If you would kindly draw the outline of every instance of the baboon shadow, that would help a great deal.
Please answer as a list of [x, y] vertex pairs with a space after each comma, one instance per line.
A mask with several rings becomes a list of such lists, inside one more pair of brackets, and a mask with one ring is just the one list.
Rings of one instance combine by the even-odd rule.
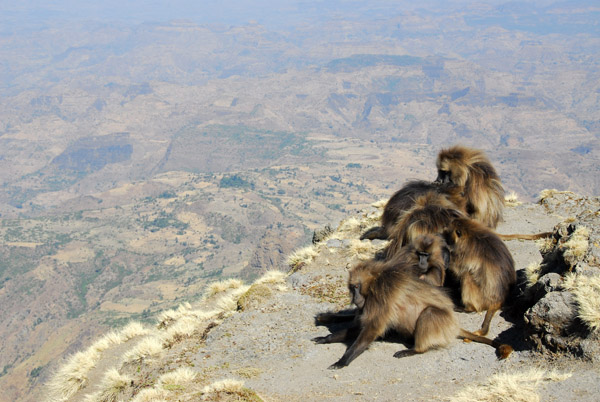
[[502, 332], [498, 335], [497, 340], [502, 343], [510, 344], [515, 351], [519, 351], [534, 350], [533, 345], [526, 340], [527, 328], [524, 319], [524, 315], [529, 306], [526, 302], [523, 296], [527, 287], [527, 281], [525, 269], [517, 270], [517, 279], [516, 284], [512, 287], [504, 305], [499, 314], [502, 318], [511, 324], [511, 327]]
[[[349, 308], [338, 311], [328, 311], [324, 313], [320, 313], [315, 316], [315, 326], [325, 326], [332, 334], [336, 332], [354, 326], [354, 320], [358, 310], [354, 308]], [[405, 346], [408, 349], [412, 348], [414, 344], [413, 340], [399, 334], [393, 330], [389, 330], [382, 336], [377, 338], [376, 341], [379, 342], [392, 343]], [[350, 336], [342, 341], [335, 343], [343, 343], [348, 347], [352, 345], [358, 335], [359, 331], [357, 329], [355, 336]], [[319, 316], [323, 314], [331, 314], [332, 319], [326, 322], [319, 320]]]

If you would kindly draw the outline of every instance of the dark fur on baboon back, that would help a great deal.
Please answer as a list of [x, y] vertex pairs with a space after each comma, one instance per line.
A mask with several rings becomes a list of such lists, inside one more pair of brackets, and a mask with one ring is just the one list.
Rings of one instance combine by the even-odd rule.
[[455, 204], [451, 202], [447, 195], [436, 192], [429, 192], [416, 199], [413, 206], [403, 214], [389, 232], [390, 243], [385, 250], [385, 258], [390, 259], [403, 248], [402, 247], [415, 241], [419, 236], [441, 234], [453, 220], [465, 216], [462, 211], [458, 210]]
[[403, 214], [414, 206], [416, 199], [430, 192], [438, 193], [447, 195], [452, 202], [456, 204], [458, 210], [464, 209], [463, 202], [463, 197], [459, 193], [459, 189], [451, 183], [447, 184], [443, 184], [421, 180], [413, 180], [405, 184], [402, 188], [392, 195], [390, 199], [386, 204], [381, 219], [381, 226], [372, 228], [366, 231], [360, 238], [361, 240], [366, 239], [381, 239], [383, 240], [388, 239], [392, 228], [398, 221]]

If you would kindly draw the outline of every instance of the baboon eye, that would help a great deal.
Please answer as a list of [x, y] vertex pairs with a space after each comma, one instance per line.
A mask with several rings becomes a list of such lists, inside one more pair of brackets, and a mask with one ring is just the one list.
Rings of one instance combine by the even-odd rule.
[[460, 230], [456, 230], [456, 232], [455, 232], [457, 237], [461, 237], [461, 235], [462, 235]]

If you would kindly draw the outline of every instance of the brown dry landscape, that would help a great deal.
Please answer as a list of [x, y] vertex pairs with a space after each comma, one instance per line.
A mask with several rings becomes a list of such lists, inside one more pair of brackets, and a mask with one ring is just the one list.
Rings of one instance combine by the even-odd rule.
[[287, 255], [310, 243], [313, 231], [339, 222], [388, 197], [408, 179], [434, 179], [436, 153], [443, 147], [457, 143], [486, 150], [508, 190], [517, 193], [522, 201], [535, 202], [543, 189], [554, 188], [592, 196], [600, 193], [599, 156], [600, 122], [598, 111], [600, 93], [598, 7], [592, 2], [558, 3], [434, 2], [421, 6], [332, 1], [324, 10], [314, 2], [286, 2], [287, 6], [271, 4], [256, 18], [240, 18], [253, 7], [245, 2], [211, 22], [189, 2], [181, 0], [181, 9], [154, 13], [150, 5], [141, 16], [127, 21], [125, 5], [113, 5], [124, 14], [81, 16], [90, 10], [61, 3], [50, 8], [38, 4], [0, 6], [0, 235], [0, 386], [4, 391], [0, 399], [34, 401], [45, 392], [44, 385], [69, 356], [90, 346], [103, 334], [135, 321], [153, 325], [161, 314], [185, 303], [201, 303], [210, 283], [239, 278], [250, 284], [271, 269], [288, 270]]

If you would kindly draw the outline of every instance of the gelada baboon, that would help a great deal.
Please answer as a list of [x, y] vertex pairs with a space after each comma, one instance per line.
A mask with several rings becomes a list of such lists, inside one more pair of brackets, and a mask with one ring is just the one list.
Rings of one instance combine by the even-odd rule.
[[474, 333], [478, 335], [487, 335], [492, 317], [500, 308], [504, 302], [512, 286], [516, 281], [516, 275], [513, 259], [509, 251], [500, 238], [490, 229], [477, 221], [466, 218], [460, 218], [453, 221], [444, 233], [445, 240], [451, 252], [450, 264], [449, 269], [460, 281], [461, 300], [466, 311], [474, 311], [479, 312], [487, 310], [481, 329]]
[[409, 182], [394, 194], [386, 204], [381, 219], [381, 226], [371, 228], [361, 235], [360, 240], [369, 239], [388, 239], [392, 228], [398, 221], [405, 211], [409, 210], [414, 206], [416, 199], [428, 193], [436, 193], [445, 195], [449, 201], [455, 204], [455, 208], [459, 210], [465, 210], [465, 205], [464, 197], [460, 189], [451, 183], [444, 184], [429, 182], [421, 180], [415, 180]]
[[502, 220], [504, 203], [504, 189], [500, 179], [495, 169], [483, 151], [457, 145], [440, 151], [438, 155], [436, 163], [438, 171], [437, 183], [452, 183], [459, 187], [465, 198], [467, 215], [491, 228], [496, 228], [498, 223]]
[[403, 261], [416, 274], [418, 278], [434, 286], [443, 286], [446, 274], [450, 261], [450, 253], [442, 236], [427, 234], [419, 236], [411, 242], [400, 249], [400, 251], [394, 256], [391, 265], [398, 261], [400, 265]]
[[457, 209], [454, 203], [449, 200], [446, 195], [435, 192], [430, 192], [417, 198], [412, 208], [405, 212], [396, 223], [389, 231], [389, 238], [391, 241], [385, 251], [385, 258], [390, 259], [405, 245], [414, 241], [417, 237], [428, 234], [441, 234], [447, 228], [451, 221], [457, 218], [466, 216], [462, 212]]
[[[327, 343], [340, 342], [356, 339], [339, 360], [328, 368], [338, 369], [348, 365], [367, 348], [370, 344], [389, 330], [395, 330], [400, 334], [414, 337], [414, 348], [398, 352], [394, 356], [399, 358], [425, 352], [431, 348], [447, 346], [454, 338], [463, 338], [495, 346], [499, 358], [506, 358], [514, 350], [508, 345], [504, 345], [484, 337], [473, 334], [460, 328], [453, 310], [453, 303], [441, 288], [433, 286], [415, 277], [407, 266], [392, 265], [388, 262], [370, 260], [359, 264], [350, 271], [348, 286], [352, 299], [358, 310], [352, 326], [324, 337], [317, 337], [312, 340], [317, 343]], [[328, 314], [330, 319], [334, 314]]]

